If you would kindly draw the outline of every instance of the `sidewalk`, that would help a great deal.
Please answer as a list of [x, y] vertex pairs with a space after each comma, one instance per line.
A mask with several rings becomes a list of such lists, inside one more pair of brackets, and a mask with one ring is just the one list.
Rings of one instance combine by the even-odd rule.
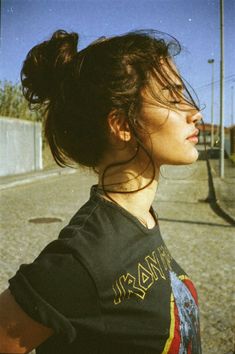
[[224, 178], [220, 178], [219, 174], [219, 164], [218, 151], [214, 157], [209, 153], [209, 163], [211, 171], [214, 188], [216, 201], [217, 206], [235, 223], [235, 164], [228, 158], [224, 158]]
[[51, 169], [41, 170], [20, 174], [0, 177], [0, 190], [6, 189], [9, 188], [28, 183], [49, 177], [67, 174], [76, 173], [77, 169], [68, 168], [68, 167], [64, 168], [56, 167]]

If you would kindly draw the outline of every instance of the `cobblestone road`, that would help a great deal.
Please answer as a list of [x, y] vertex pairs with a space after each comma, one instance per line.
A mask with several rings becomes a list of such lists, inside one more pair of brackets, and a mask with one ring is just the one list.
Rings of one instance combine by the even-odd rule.
[[[165, 168], [157, 193], [154, 205], [159, 217], [161, 232], [171, 252], [176, 259], [187, 272], [197, 286], [200, 304], [202, 341], [204, 354], [233, 354], [234, 310], [232, 303], [232, 296], [234, 292], [232, 267], [234, 263], [233, 253], [234, 247], [234, 228], [220, 217], [215, 214], [209, 204], [205, 201], [208, 195], [208, 182], [206, 165], [205, 161], [199, 161], [189, 168], [183, 167]], [[47, 178], [36, 182], [8, 189], [1, 191], [0, 214], [1, 218], [0, 259], [0, 292], [7, 288], [7, 281], [16, 271], [21, 263], [31, 262], [46, 244], [57, 237], [60, 230], [89, 196], [90, 185], [96, 181], [96, 177], [80, 171], [73, 174]], [[36, 224], [28, 221], [39, 217], [54, 217], [62, 220], [52, 223], [44, 223]]]

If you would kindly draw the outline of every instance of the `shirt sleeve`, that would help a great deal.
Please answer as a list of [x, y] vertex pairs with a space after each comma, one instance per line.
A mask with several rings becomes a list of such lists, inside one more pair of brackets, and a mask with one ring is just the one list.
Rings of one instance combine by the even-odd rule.
[[89, 272], [78, 258], [75, 251], [66, 240], [59, 239], [49, 244], [31, 264], [22, 264], [16, 274], [9, 281], [9, 288], [16, 301], [29, 316], [38, 322], [53, 329], [55, 334], [59, 334], [65, 337], [66, 342], [72, 342], [75, 338], [77, 333], [73, 324], [75, 320], [79, 324], [83, 318], [95, 317], [99, 315], [99, 310], [97, 293], [95, 284]]

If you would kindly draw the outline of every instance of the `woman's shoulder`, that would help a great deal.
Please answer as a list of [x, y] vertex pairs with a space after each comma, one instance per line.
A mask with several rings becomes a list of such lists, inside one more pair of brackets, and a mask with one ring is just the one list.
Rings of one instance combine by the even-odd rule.
[[70, 220], [61, 230], [58, 237], [59, 240], [67, 240], [67, 243], [70, 244], [79, 239], [86, 237], [92, 236], [92, 241], [96, 237], [102, 236], [104, 237], [106, 233], [110, 233], [115, 227], [116, 223], [120, 225], [120, 219], [122, 216], [111, 203], [107, 201], [95, 192], [91, 192], [91, 196], [89, 200], [79, 208], [77, 212], [72, 216]]

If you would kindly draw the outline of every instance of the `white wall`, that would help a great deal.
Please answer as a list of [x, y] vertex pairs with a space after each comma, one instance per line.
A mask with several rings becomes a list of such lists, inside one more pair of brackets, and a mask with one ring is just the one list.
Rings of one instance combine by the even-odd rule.
[[0, 176], [4, 176], [18, 174], [43, 169], [42, 158], [42, 127], [40, 122], [33, 122], [25, 120], [5, 117], [0, 117]]

